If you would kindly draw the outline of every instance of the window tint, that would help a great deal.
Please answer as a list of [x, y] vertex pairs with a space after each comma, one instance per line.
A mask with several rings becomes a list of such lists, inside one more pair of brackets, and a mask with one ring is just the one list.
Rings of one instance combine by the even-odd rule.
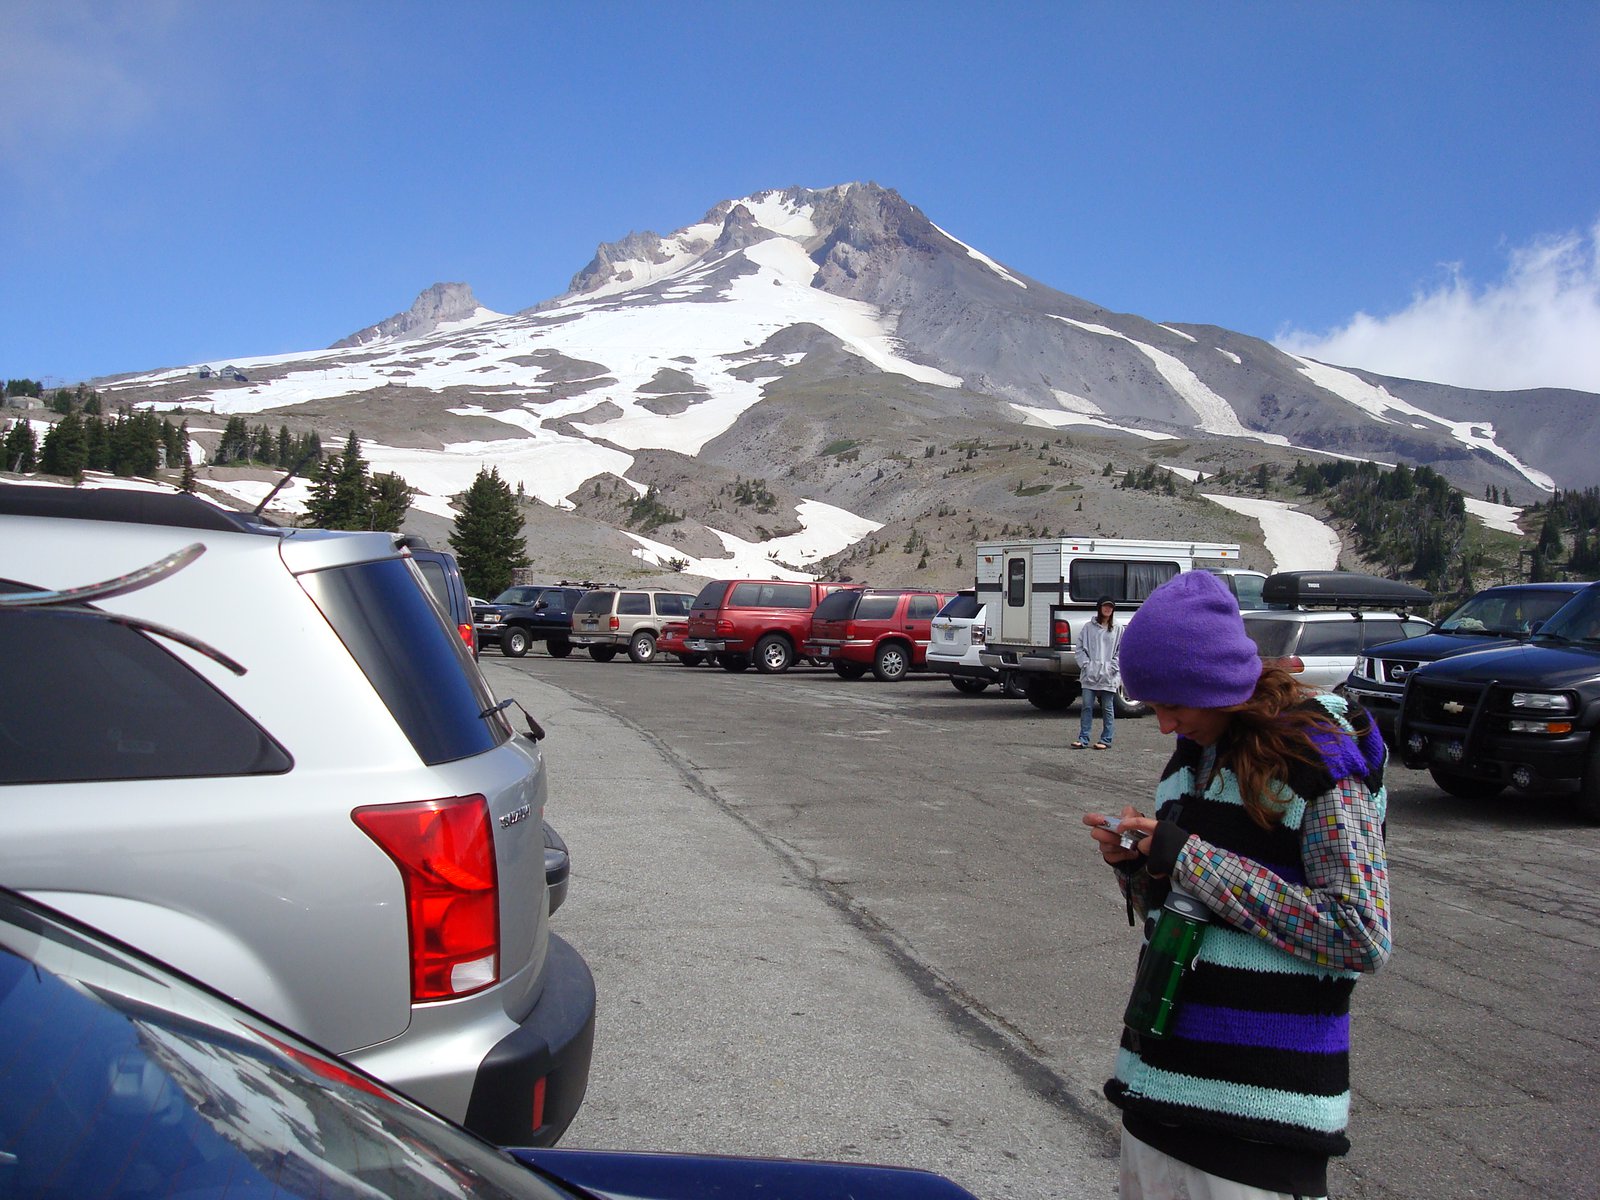
[[414, 559], [435, 600], [446, 614], [452, 613], [449, 585], [443, 564], [432, 560]]
[[523, 587], [519, 586], [506, 589], [495, 598], [495, 603], [514, 604], [525, 604], [532, 603], [538, 596], [540, 589], [532, 587]]
[[582, 596], [572, 610], [574, 614], [600, 614], [609, 613], [615, 592], [597, 590], [589, 592]]
[[715, 581], [704, 586], [694, 599], [692, 607], [697, 608], [715, 608], [720, 606], [725, 591], [727, 587], [727, 581]]
[[619, 615], [636, 616], [646, 616], [651, 615], [651, 599], [649, 593], [637, 592], [625, 592], [620, 595], [617, 611]]
[[1403, 631], [1402, 636], [1406, 638], [1412, 638], [1424, 635], [1431, 631], [1431, 627], [1426, 621], [1418, 619], [1408, 619], [1402, 622]]
[[1092, 604], [1101, 596], [1110, 595], [1117, 603], [1142, 601], [1158, 586], [1180, 573], [1177, 562], [1137, 562], [1114, 560], [1077, 559], [1069, 565], [1068, 593], [1074, 601]]
[[855, 610], [856, 606], [862, 595], [861, 590], [846, 590], [831, 592], [819, 603], [813, 619], [822, 621], [848, 619]]
[[1360, 650], [1362, 622], [1342, 620], [1335, 622], [1307, 623], [1302, 629], [1296, 652], [1301, 657], [1354, 655]]
[[946, 603], [937, 615], [941, 617], [957, 619], [975, 619], [983, 605], [975, 595], [959, 594]]
[[893, 595], [863, 595], [855, 610], [853, 620], [883, 620], [893, 617], [901, 597]]
[[[89, 614], [42, 611], [0, 613], [0, 659], [10, 680], [28, 680], [28, 687], [0, 686], [0, 783], [52, 782], [226, 776], [284, 772], [293, 764], [287, 753], [233, 703], [151, 637]], [[424, 605], [428, 604], [413, 581], [410, 585]], [[429, 606], [430, 621], [440, 624]]]
[[510, 726], [501, 716], [482, 718], [478, 715], [495, 702], [463, 643], [441, 621], [402, 559], [386, 560], [306, 574], [300, 581], [357, 662], [424, 762], [431, 764], [454, 760], [491, 749], [510, 736]]
[[1361, 621], [1363, 636], [1363, 647], [1371, 647], [1390, 641], [1398, 640], [1407, 636], [1400, 618], [1378, 618]]
[[1027, 582], [1027, 561], [1021, 558], [1007, 559], [1006, 602], [1008, 607], [1022, 607], [1028, 605]]
[[1241, 609], [1258, 609], [1265, 606], [1262, 596], [1265, 579], [1261, 577], [1252, 575], [1235, 575], [1227, 577], [1231, 580], [1236, 598]]
[[1282, 657], [1292, 654], [1299, 626], [1293, 622], [1269, 620], [1245, 620], [1245, 631], [1256, 644], [1261, 657]]
[[569, 609], [577, 594], [569, 589], [553, 588], [546, 588], [539, 592], [537, 600], [542, 601], [550, 608], [561, 609]]
[[910, 598], [907, 616], [912, 620], [929, 620], [935, 615], [939, 604], [937, 596], [919, 596]]
[[681, 616], [688, 614], [691, 598], [687, 594], [669, 593], [660, 593], [655, 595], [656, 614], [663, 616]]
[[753, 607], [799, 609], [811, 609], [811, 585], [774, 582], [742, 582], [735, 586], [729, 598], [728, 604], [733, 607]]

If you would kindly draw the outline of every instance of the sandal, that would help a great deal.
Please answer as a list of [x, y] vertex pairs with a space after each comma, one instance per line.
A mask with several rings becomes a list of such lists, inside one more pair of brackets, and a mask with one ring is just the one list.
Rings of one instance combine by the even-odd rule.
[[1093, 748], [1097, 750], [1106, 750], [1110, 749], [1110, 744], [1101, 741], [1094, 743]]
[[1080, 741], [1076, 741], [1071, 744], [1071, 748], [1076, 749], [1083, 749], [1087, 748], [1087, 743]]

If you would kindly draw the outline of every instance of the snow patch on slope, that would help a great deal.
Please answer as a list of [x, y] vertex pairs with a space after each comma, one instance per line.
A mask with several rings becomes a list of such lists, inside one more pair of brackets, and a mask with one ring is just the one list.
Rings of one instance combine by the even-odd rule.
[[803, 500], [795, 510], [803, 532], [758, 543], [750, 542], [720, 530], [711, 529], [729, 553], [724, 557], [688, 557], [674, 547], [625, 531], [621, 531], [640, 545], [639, 557], [658, 566], [678, 557], [688, 560], [684, 572], [709, 578], [749, 577], [800, 580], [816, 578], [816, 572], [807, 572], [796, 567], [832, 555], [882, 527], [881, 524], [819, 501]]
[[1337, 570], [1342, 543], [1333, 530], [1310, 515], [1297, 511], [1286, 502], [1204, 493], [1204, 498], [1230, 510], [1257, 520], [1262, 529], [1266, 551], [1273, 557], [1275, 571], [1304, 570]]
[[1523, 510], [1520, 508], [1472, 498], [1464, 497], [1464, 504], [1468, 512], [1479, 518], [1486, 527], [1492, 530], [1514, 534], [1522, 533], [1518, 524], [1518, 518]]
[[1110, 432], [1128, 434], [1153, 441], [1177, 440], [1177, 435], [1121, 426], [1102, 417], [1087, 413], [1071, 412], [1026, 406], [1012, 402], [1009, 407], [1022, 414], [1025, 424], [1057, 428], [1078, 425], [1087, 425]]
[[993, 259], [957, 238], [934, 223], [934, 228], [949, 240], [962, 248], [968, 255], [988, 268], [1003, 279], [1027, 290], [1028, 284], [1006, 269]]

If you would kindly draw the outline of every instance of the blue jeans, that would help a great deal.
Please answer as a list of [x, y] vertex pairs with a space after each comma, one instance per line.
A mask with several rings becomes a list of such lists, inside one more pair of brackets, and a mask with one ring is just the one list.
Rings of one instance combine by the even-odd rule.
[[1086, 743], [1090, 742], [1091, 730], [1096, 708], [1100, 708], [1102, 723], [1102, 732], [1100, 740], [1108, 746], [1112, 745], [1114, 729], [1114, 692], [1084, 689], [1082, 693], [1080, 725], [1078, 740]]

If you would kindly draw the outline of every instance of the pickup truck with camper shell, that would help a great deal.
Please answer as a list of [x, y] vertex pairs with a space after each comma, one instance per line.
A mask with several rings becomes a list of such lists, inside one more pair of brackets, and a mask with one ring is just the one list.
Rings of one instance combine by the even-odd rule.
[[1508, 785], [1526, 791], [1553, 784], [1577, 784], [1576, 805], [1585, 819], [1600, 823], [1600, 582], [1586, 587], [1545, 622], [1528, 640], [1424, 663], [1407, 679], [1394, 737], [1405, 765], [1427, 769], [1438, 787], [1459, 798], [1484, 799], [1499, 795]]
[[[1116, 602], [1118, 624], [1125, 624], [1146, 596], [1162, 583], [1182, 572], [1211, 564], [1237, 567], [1241, 551], [1237, 544], [1067, 537], [978, 542], [975, 551], [977, 599], [987, 605], [990, 620], [980, 662], [1003, 677], [1012, 674], [1033, 706], [1047, 710], [1066, 709], [1080, 694], [1073, 640], [1074, 629], [1094, 618], [1098, 598], [1109, 595]], [[1121, 692], [1115, 700], [1118, 716], [1140, 716], [1148, 709]]]
[[807, 652], [803, 649], [810, 636], [813, 613], [826, 594], [849, 585], [837, 582], [725, 579], [708, 583], [695, 598], [689, 612], [686, 645], [688, 652], [713, 656], [718, 665], [731, 672], [745, 671], [753, 664], [761, 673], [783, 673]]
[[840, 677], [849, 680], [860, 679], [869, 669], [880, 682], [897, 682], [924, 668], [928, 652], [931, 621], [953, 593], [905, 589], [852, 588], [835, 591], [823, 599], [813, 615], [811, 635], [806, 644], [806, 655], [828, 662]]

